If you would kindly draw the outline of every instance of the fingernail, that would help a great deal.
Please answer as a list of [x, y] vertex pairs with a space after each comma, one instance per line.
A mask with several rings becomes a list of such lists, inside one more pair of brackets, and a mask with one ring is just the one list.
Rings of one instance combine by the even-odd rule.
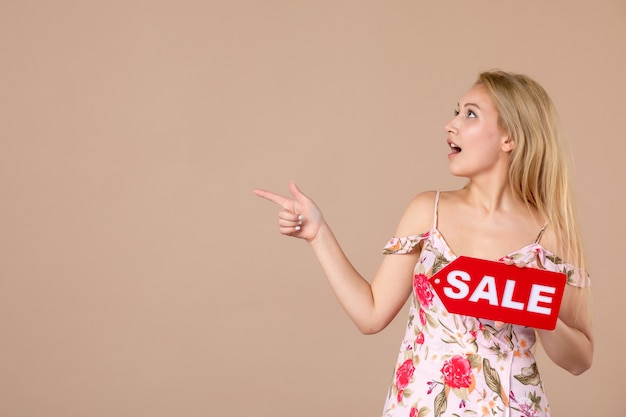
[[301, 229], [301, 227], [300, 226], [296, 226], [295, 229], [296, 231], [300, 231]]

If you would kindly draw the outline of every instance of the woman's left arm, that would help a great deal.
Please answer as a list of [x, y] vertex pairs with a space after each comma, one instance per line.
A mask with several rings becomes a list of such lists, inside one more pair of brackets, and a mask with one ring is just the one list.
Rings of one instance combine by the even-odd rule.
[[589, 309], [589, 289], [575, 287], [570, 285], [566, 285], [558, 321], [554, 330], [537, 330], [544, 349], [551, 360], [564, 369], [575, 375], [581, 374], [591, 367], [593, 357], [594, 345], [591, 327], [591, 319]]

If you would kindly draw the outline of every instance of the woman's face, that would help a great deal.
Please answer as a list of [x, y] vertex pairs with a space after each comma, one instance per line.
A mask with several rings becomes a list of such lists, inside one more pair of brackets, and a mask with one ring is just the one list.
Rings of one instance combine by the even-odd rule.
[[471, 178], [476, 176], [495, 172], [502, 173], [507, 173], [510, 152], [513, 148], [513, 143], [505, 132], [498, 126], [498, 113], [492, 100], [485, 87], [481, 85], [474, 85], [461, 99], [455, 112], [455, 117], [446, 124], [445, 129], [448, 134], [447, 140], [451, 151], [448, 156], [450, 172], [454, 175]]

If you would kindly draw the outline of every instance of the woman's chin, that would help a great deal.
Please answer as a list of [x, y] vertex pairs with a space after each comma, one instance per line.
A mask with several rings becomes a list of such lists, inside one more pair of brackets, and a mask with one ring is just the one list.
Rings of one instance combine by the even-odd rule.
[[449, 166], [449, 170], [450, 174], [456, 177], [468, 178], [469, 176], [467, 172], [461, 169], [451, 166]]

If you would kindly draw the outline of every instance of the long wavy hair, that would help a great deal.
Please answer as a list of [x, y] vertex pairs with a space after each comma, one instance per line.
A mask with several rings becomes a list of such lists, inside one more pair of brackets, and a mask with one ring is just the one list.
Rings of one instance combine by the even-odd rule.
[[569, 164], [561, 138], [560, 125], [554, 104], [544, 88], [528, 76], [501, 71], [487, 71], [479, 74], [476, 84], [483, 85], [489, 93], [498, 111], [500, 127], [509, 134], [515, 145], [510, 157], [509, 178], [511, 186], [516, 194], [529, 205], [537, 209], [541, 215], [545, 217], [556, 234], [559, 245], [559, 256], [579, 269], [581, 276], [586, 279], [587, 275], [580, 230], [575, 211], [569, 173]]

